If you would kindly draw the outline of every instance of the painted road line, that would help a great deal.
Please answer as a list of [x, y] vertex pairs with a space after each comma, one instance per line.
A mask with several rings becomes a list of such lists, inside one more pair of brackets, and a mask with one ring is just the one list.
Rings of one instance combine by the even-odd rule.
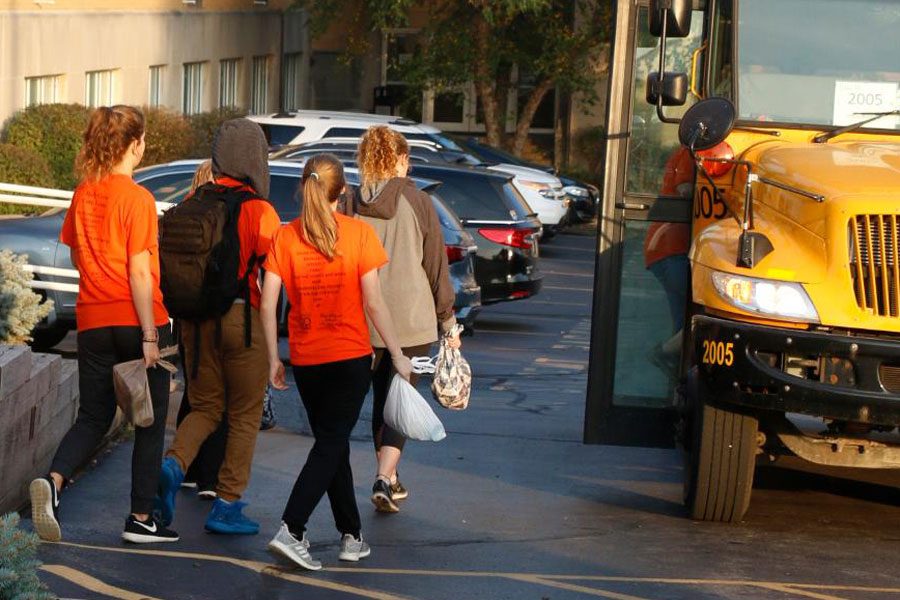
[[509, 576], [507, 578], [530, 583], [536, 584], [563, 590], [576, 592], [614, 600], [646, 600], [645, 598], [584, 586], [556, 581], [551, 579], [534, 576], [515, 577]]
[[[527, 301], [530, 304], [536, 304], [566, 306], [589, 307], [589, 303], [583, 302], [572, 302], [554, 301], [536, 300], [532, 299]], [[485, 315], [490, 313], [484, 312]]]
[[347, 593], [355, 596], [377, 600], [406, 600], [406, 597], [311, 577], [298, 575], [280, 570], [277, 566], [257, 561], [239, 559], [225, 556], [200, 553], [121, 548], [98, 546], [68, 542], [55, 542], [56, 545], [106, 552], [125, 554], [162, 557], [190, 560], [199, 560], [229, 564], [263, 574], [312, 587]]
[[544, 285], [541, 290], [554, 290], [571, 291], [588, 292], [592, 292], [594, 288], [569, 287], [564, 286]]
[[521, 335], [543, 337], [559, 337], [559, 333], [526, 332], [522, 331], [517, 331], [498, 329], [480, 328], [476, 329], [479, 334], [484, 333], [509, 334], [516, 335]]
[[830, 594], [824, 594], [810, 591], [806, 591], [786, 585], [769, 583], [771, 584], [758, 584], [754, 586], [760, 588], [792, 595], [815, 599], [816, 600], [850, 600], [844, 597], [835, 596]]
[[[839, 584], [760, 581], [748, 580], [650, 577], [605, 576], [601, 575], [563, 575], [528, 573], [477, 571], [454, 571], [352, 567], [327, 567], [324, 572], [347, 574], [403, 575], [429, 577], [502, 578], [533, 583], [538, 585], [565, 584], [578, 581], [603, 583], [602, 582], [710, 587], [723, 586], [765, 589], [776, 592], [825, 600], [847, 600], [838, 596], [828, 595], [828, 592], [853, 591], [857, 592], [887, 594], [900, 594], [900, 588], [853, 586]], [[402, 597], [387, 593], [294, 574], [271, 564], [212, 554], [107, 547], [58, 541], [55, 545], [124, 554], [165, 557], [189, 560], [202, 560], [229, 564], [302, 584], [351, 594], [362, 597], [389, 600], [402, 599]], [[570, 584], [583, 589], [577, 590], [602, 597], [641, 600], [637, 597], [622, 595], [613, 596], [614, 592]]]
[[62, 578], [80, 587], [93, 592], [121, 600], [160, 600], [156, 598], [141, 593], [137, 593], [107, 584], [104, 582], [83, 572], [68, 566], [56, 564], [45, 564], [40, 567], [41, 570]]
[[542, 269], [541, 272], [546, 275], [551, 275], [563, 277], [572, 277], [589, 278], [594, 279], [594, 273], [586, 273], [570, 272]]

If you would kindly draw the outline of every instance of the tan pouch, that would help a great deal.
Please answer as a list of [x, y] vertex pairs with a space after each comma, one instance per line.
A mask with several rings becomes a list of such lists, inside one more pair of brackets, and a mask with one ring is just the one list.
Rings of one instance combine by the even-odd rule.
[[[137, 427], [150, 427], [154, 421], [154, 415], [153, 406], [146, 369], [143, 358], [117, 364], [113, 368], [113, 375], [116, 400], [128, 421], [132, 423]], [[159, 360], [156, 368], [162, 368], [173, 374], [177, 372], [177, 367], [165, 360]], [[168, 356], [177, 353], [177, 348], [173, 347], [161, 351], [160, 356]]]

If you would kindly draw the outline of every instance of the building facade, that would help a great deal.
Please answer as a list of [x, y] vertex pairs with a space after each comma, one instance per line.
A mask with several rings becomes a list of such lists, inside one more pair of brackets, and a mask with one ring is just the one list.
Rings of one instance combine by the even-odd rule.
[[273, 112], [283, 106], [296, 109], [307, 104], [308, 42], [301, 12], [283, 10], [291, 5], [291, 0], [0, 0], [0, 118], [4, 121], [18, 110], [39, 103], [77, 103], [94, 106], [124, 103], [142, 106], [160, 106], [190, 114], [225, 107], [237, 108], [253, 113]]

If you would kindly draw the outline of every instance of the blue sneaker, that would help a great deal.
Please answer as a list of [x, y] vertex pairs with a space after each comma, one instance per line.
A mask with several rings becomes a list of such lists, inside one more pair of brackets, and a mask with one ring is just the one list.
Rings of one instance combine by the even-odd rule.
[[159, 517], [164, 526], [169, 526], [174, 519], [175, 501], [177, 493], [184, 479], [184, 473], [175, 458], [171, 457], [167, 457], [163, 461], [159, 477], [159, 481], [158, 494], [155, 500], [154, 512], [159, 514]]
[[241, 535], [256, 535], [259, 531], [259, 524], [242, 514], [242, 510], [247, 504], [240, 501], [235, 501], [230, 503], [220, 498], [216, 499], [205, 523], [205, 529], [213, 533]]

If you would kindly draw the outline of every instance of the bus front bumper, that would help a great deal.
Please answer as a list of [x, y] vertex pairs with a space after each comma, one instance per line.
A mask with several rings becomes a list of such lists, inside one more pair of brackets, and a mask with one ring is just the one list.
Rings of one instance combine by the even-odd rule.
[[900, 425], [900, 341], [861, 336], [783, 329], [704, 316], [696, 316], [692, 318], [693, 364], [697, 365], [700, 377], [713, 402], [738, 405], [756, 409], [805, 414], [837, 420], [886, 425]]

